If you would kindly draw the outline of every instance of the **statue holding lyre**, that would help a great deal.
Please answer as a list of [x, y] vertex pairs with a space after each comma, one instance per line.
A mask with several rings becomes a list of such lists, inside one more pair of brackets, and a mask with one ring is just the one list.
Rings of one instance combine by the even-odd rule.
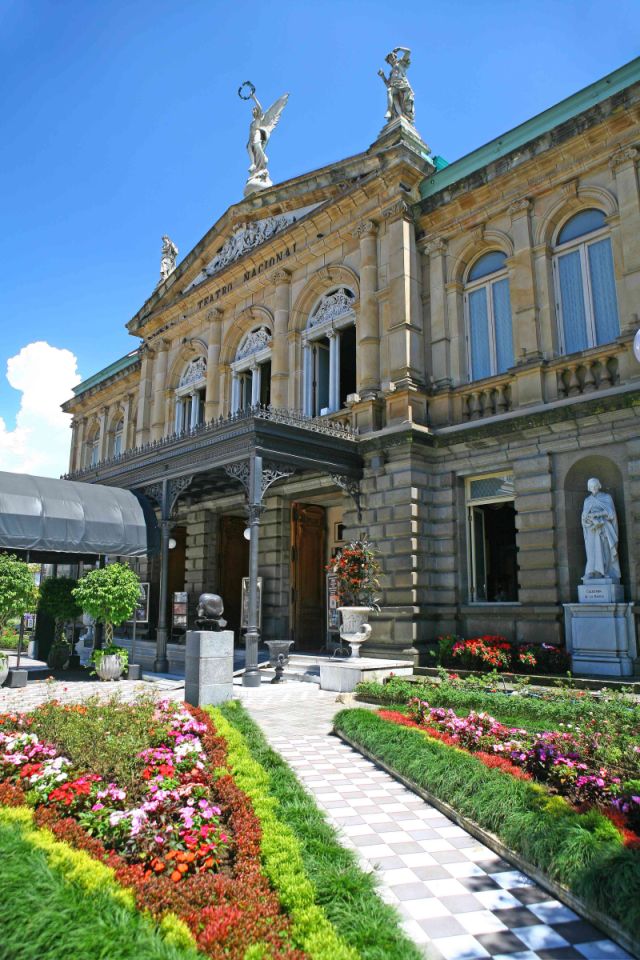
[[241, 99], [254, 101], [247, 148], [250, 159], [249, 176], [244, 190], [245, 196], [257, 190], [266, 188], [272, 185], [268, 170], [268, 158], [266, 154], [266, 148], [269, 140], [278, 122], [289, 97], [288, 93], [281, 96], [265, 111], [256, 96], [255, 87], [250, 81], [245, 81], [237, 91]]

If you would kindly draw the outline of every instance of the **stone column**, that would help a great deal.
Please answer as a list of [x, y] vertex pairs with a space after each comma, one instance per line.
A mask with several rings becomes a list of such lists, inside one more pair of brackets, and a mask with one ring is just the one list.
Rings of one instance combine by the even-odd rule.
[[207, 423], [220, 415], [220, 392], [219, 359], [221, 346], [223, 311], [218, 308], [214, 308], [206, 315], [209, 321], [208, 336], [207, 369], [205, 404], [205, 419]]
[[339, 350], [340, 346], [339, 335], [335, 330], [330, 330], [327, 335], [329, 342], [329, 396], [328, 405], [331, 412], [337, 411], [340, 407], [339, 388], [339, 373], [340, 359]]
[[166, 384], [168, 356], [168, 343], [161, 339], [157, 345], [157, 350], [153, 374], [153, 399], [151, 417], [151, 441], [160, 440], [164, 433], [165, 404], [164, 404]]
[[87, 421], [87, 417], [81, 417], [78, 421], [78, 425], [73, 452], [72, 469], [77, 471], [83, 468], [84, 464], [83, 459], [85, 437], [85, 433]]
[[107, 447], [108, 440], [107, 427], [109, 411], [109, 406], [103, 406], [100, 411], [99, 451], [98, 462], [105, 460], [108, 454]]
[[640, 300], [640, 195], [638, 181], [637, 166], [640, 155], [640, 150], [634, 147], [620, 149], [610, 160], [611, 168], [615, 176], [619, 208], [623, 273], [622, 282], [618, 284], [619, 296], [620, 324], [622, 333], [635, 332], [639, 325], [638, 317]]
[[276, 287], [275, 297], [274, 329], [272, 342], [271, 375], [271, 403], [275, 408], [286, 409], [288, 405], [288, 382], [289, 376], [288, 353], [288, 331], [290, 307], [290, 273], [283, 269], [278, 269], [272, 273], [270, 278]]
[[77, 441], [79, 422], [73, 417], [70, 423], [71, 431], [71, 438], [69, 460], [68, 472], [72, 473], [75, 468]]
[[251, 384], [251, 405], [255, 406], [259, 404], [260, 397], [261, 375], [260, 367], [254, 359], [251, 365], [251, 371], [252, 375]]
[[123, 415], [122, 422], [122, 444], [121, 453], [124, 453], [130, 447], [129, 438], [130, 420], [133, 395], [131, 394], [127, 394], [122, 404]]
[[353, 235], [359, 240], [360, 250], [360, 301], [357, 325], [357, 391], [361, 399], [376, 398], [380, 388], [380, 347], [378, 305], [376, 296], [378, 275], [377, 240], [377, 226], [373, 221], [365, 220], [356, 227]]
[[430, 320], [431, 364], [432, 373], [436, 387], [450, 386], [452, 382], [451, 369], [451, 352], [450, 333], [448, 320], [446, 286], [447, 281], [446, 266], [447, 242], [442, 238], [437, 237], [430, 240], [423, 247], [424, 254], [429, 257], [429, 298]]
[[536, 293], [530, 218], [531, 204], [527, 198], [523, 198], [510, 205], [509, 212], [511, 216], [514, 253], [509, 262], [509, 283], [513, 333], [514, 361], [519, 367], [516, 402], [518, 406], [543, 402], [543, 387], [541, 366], [542, 350], [538, 329]]
[[149, 434], [150, 412], [155, 351], [145, 343], [140, 347], [141, 363], [140, 378], [138, 392], [138, 403], [135, 445], [140, 446], [149, 441]]
[[308, 342], [304, 342], [303, 347], [303, 413], [307, 416], [313, 416], [313, 411], [312, 374], [313, 354], [312, 347]]
[[240, 385], [239, 378], [236, 372], [232, 371], [231, 392], [231, 414], [238, 412], [240, 404]]

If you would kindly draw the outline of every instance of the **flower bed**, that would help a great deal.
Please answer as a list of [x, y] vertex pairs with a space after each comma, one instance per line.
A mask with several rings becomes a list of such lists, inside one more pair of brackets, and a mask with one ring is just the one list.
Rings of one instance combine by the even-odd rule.
[[438, 646], [438, 661], [441, 666], [482, 671], [508, 671], [520, 673], [563, 674], [570, 668], [570, 657], [564, 648], [552, 644], [526, 645], [511, 644], [501, 635], [485, 635], [466, 640], [454, 635], [446, 635], [437, 638]]
[[415, 723], [402, 713], [398, 724], [368, 710], [344, 710], [333, 719], [335, 730], [406, 779], [452, 807], [459, 814], [502, 841], [505, 846], [564, 886], [593, 910], [617, 923], [635, 943], [640, 927], [640, 851], [632, 840], [596, 807], [578, 810], [562, 797], [554, 794], [528, 776], [515, 777], [502, 758], [493, 770], [477, 753], [471, 753], [445, 740], [449, 735], [441, 731], [438, 739], [407, 723]]

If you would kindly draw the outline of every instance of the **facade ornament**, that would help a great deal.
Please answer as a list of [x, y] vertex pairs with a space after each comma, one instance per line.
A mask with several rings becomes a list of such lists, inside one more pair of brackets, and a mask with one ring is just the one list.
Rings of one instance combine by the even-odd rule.
[[585, 498], [581, 518], [586, 556], [586, 565], [583, 580], [609, 578], [618, 584], [621, 576], [618, 554], [618, 525], [616, 512], [612, 497], [602, 491], [601, 484], [597, 478], [590, 478], [586, 484], [590, 495]]
[[636, 163], [640, 155], [640, 150], [633, 146], [632, 146], [619, 149], [612, 155], [609, 161], [609, 165], [613, 171], [627, 163]]
[[166, 481], [166, 500], [164, 487], [162, 481], [149, 485], [143, 489], [143, 493], [149, 498], [155, 500], [161, 510], [162, 518], [166, 520], [170, 518], [174, 511], [177, 501], [181, 494], [192, 483], [193, 475], [176, 478]]
[[241, 360], [251, 355], [259, 352], [271, 346], [272, 338], [271, 333], [266, 326], [261, 326], [260, 328], [250, 331], [242, 340], [237, 351], [235, 359]]
[[410, 65], [410, 49], [405, 47], [396, 47], [386, 56], [385, 61], [390, 67], [390, 72], [388, 78], [381, 69], [378, 73], [385, 85], [387, 93], [387, 110], [384, 117], [389, 123], [402, 117], [413, 126], [415, 120], [414, 93], [407, 76], [407, 71]]
[[377, 235], [377, 224], [371, 220], [363, 220], [355, 227], [352, 233], [353, 237], [359, 240], [364, 237]]
[[424, 253], [429, 256], [438, 255], [445, 255], [447, 248], [447, 241], [440, 237], [436, 237], [425, 242], [423, 248]]
[[509, 206], [508, 211], [509, 214], [512, 218], [526, 212], [531, 208], [532, 204], [528, 198], [524, 197], [515, 201]]
[[579, 189], [579, 181], [577, 177], [569, 180], [562, 184], [561, 187], [562, 194], [567, 198], [577, 198]]
[[350, 477], [336, 474], [331, 474], [331, 478], [336, 485], [351, 496], [355, 504], [359, 522], [362, 520], [360, 485], [358, 481]]
[[179, 382], [179, 387], [181, 388], [205, 379], [207, 372], [207, 363], [205, 357], [199, 357], [189, 362], [187, 367]]
[[224, 313], [223, 309], [218, 307], [214, 307], [208, 311], [206, 315], [206, 319], [209, 323], [217, 321], [222, 319]]
[[484, 239], [486, 225], [483, 223], [476, 225], [470, 232], [472, 241], [475, 245], [481, 243]]
[[244, 488], [246, 496], [250, 497], [250, 466], [248, 460], [236, 463], [228, 464], [223, 467], [225, 473], [231, 478], [241, 483]]
[[266, 154], [266, 147], [288, 100], [289, 94], [285, 94], [276, 100], [265, 112], [255, 94], [255, 86], [249, 81], [245, 81], [238, 90], [239, 98], [247, 100], [252, 99], [255, 105], [252, 109], [252, 120], [250, 126], [247, 148], [250, 159], [249, 175], [244, 190], [244, 195], [247, 196], [256, 191], [273, 186], [268, 171], [268, 158]]
[[177, 256], [179, 251], [176, 245], [171, 240], [167, 235], [162, 237], [162, 249], [161, 254], [160, 277], [159, 284], [166, 280], [169, 275], [175, 270]]
[[289, 283], [291, 279], [291, 272], [283, 268], [278, 268], [269, 275], [270, 281], [276, 285], [284, 283]]
[[399, 199], [382, 211], [382, 216], [388, 220], [394, 220], [401, 217], [408, 221], [413, 222], [413, 214], [411, 206], [404, 199]]
[[295, 468], [270, 462], [263, 463], [262, 480], [262, 495], [263, 497], [267, 490], [273, 483], [291, 476], [295, 473]]
[[346, 315], [353, 313], [355, 298], [353, 294], [346, 288], [341, 288], [333, 293], [323, 296], [314, 312], [310, 318], [307, 327], [312, 328], [329, 321], [333, 321]]

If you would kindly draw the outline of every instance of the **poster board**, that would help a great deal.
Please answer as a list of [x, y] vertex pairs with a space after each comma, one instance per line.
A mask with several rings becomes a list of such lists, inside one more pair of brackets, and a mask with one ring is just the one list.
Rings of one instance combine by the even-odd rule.
[[[241, 609], [241, 629], [245, 631], [248, 627], [248, 603], [249, 577], [242, 577], [242, 584]], [[262, 631], [262, 593], [263, 581], [262, 577], [257, 577], [257, 584], [258, 614], [258, 629]]]
[[187, 629], [188, 597], [188, 592], [180, 591], [174, 592], [172, 602], [172, 619], [174, 629]]
[[327, 631], [330, 633], [339, 633], [340, 623], [340, 615], [338, 609], [340, 604], [338, 586], [338, 577], [329, 572], [326, 577], [327, 624]]
[[[149, 589], [150, 585], [149, 582], [140, 582], [140, 598], [135, 611], [135, 620], [137, 624], [148, 623], [149, 617]], [[133, 623], [133, 615], [127, 622], [129, 623]]]

